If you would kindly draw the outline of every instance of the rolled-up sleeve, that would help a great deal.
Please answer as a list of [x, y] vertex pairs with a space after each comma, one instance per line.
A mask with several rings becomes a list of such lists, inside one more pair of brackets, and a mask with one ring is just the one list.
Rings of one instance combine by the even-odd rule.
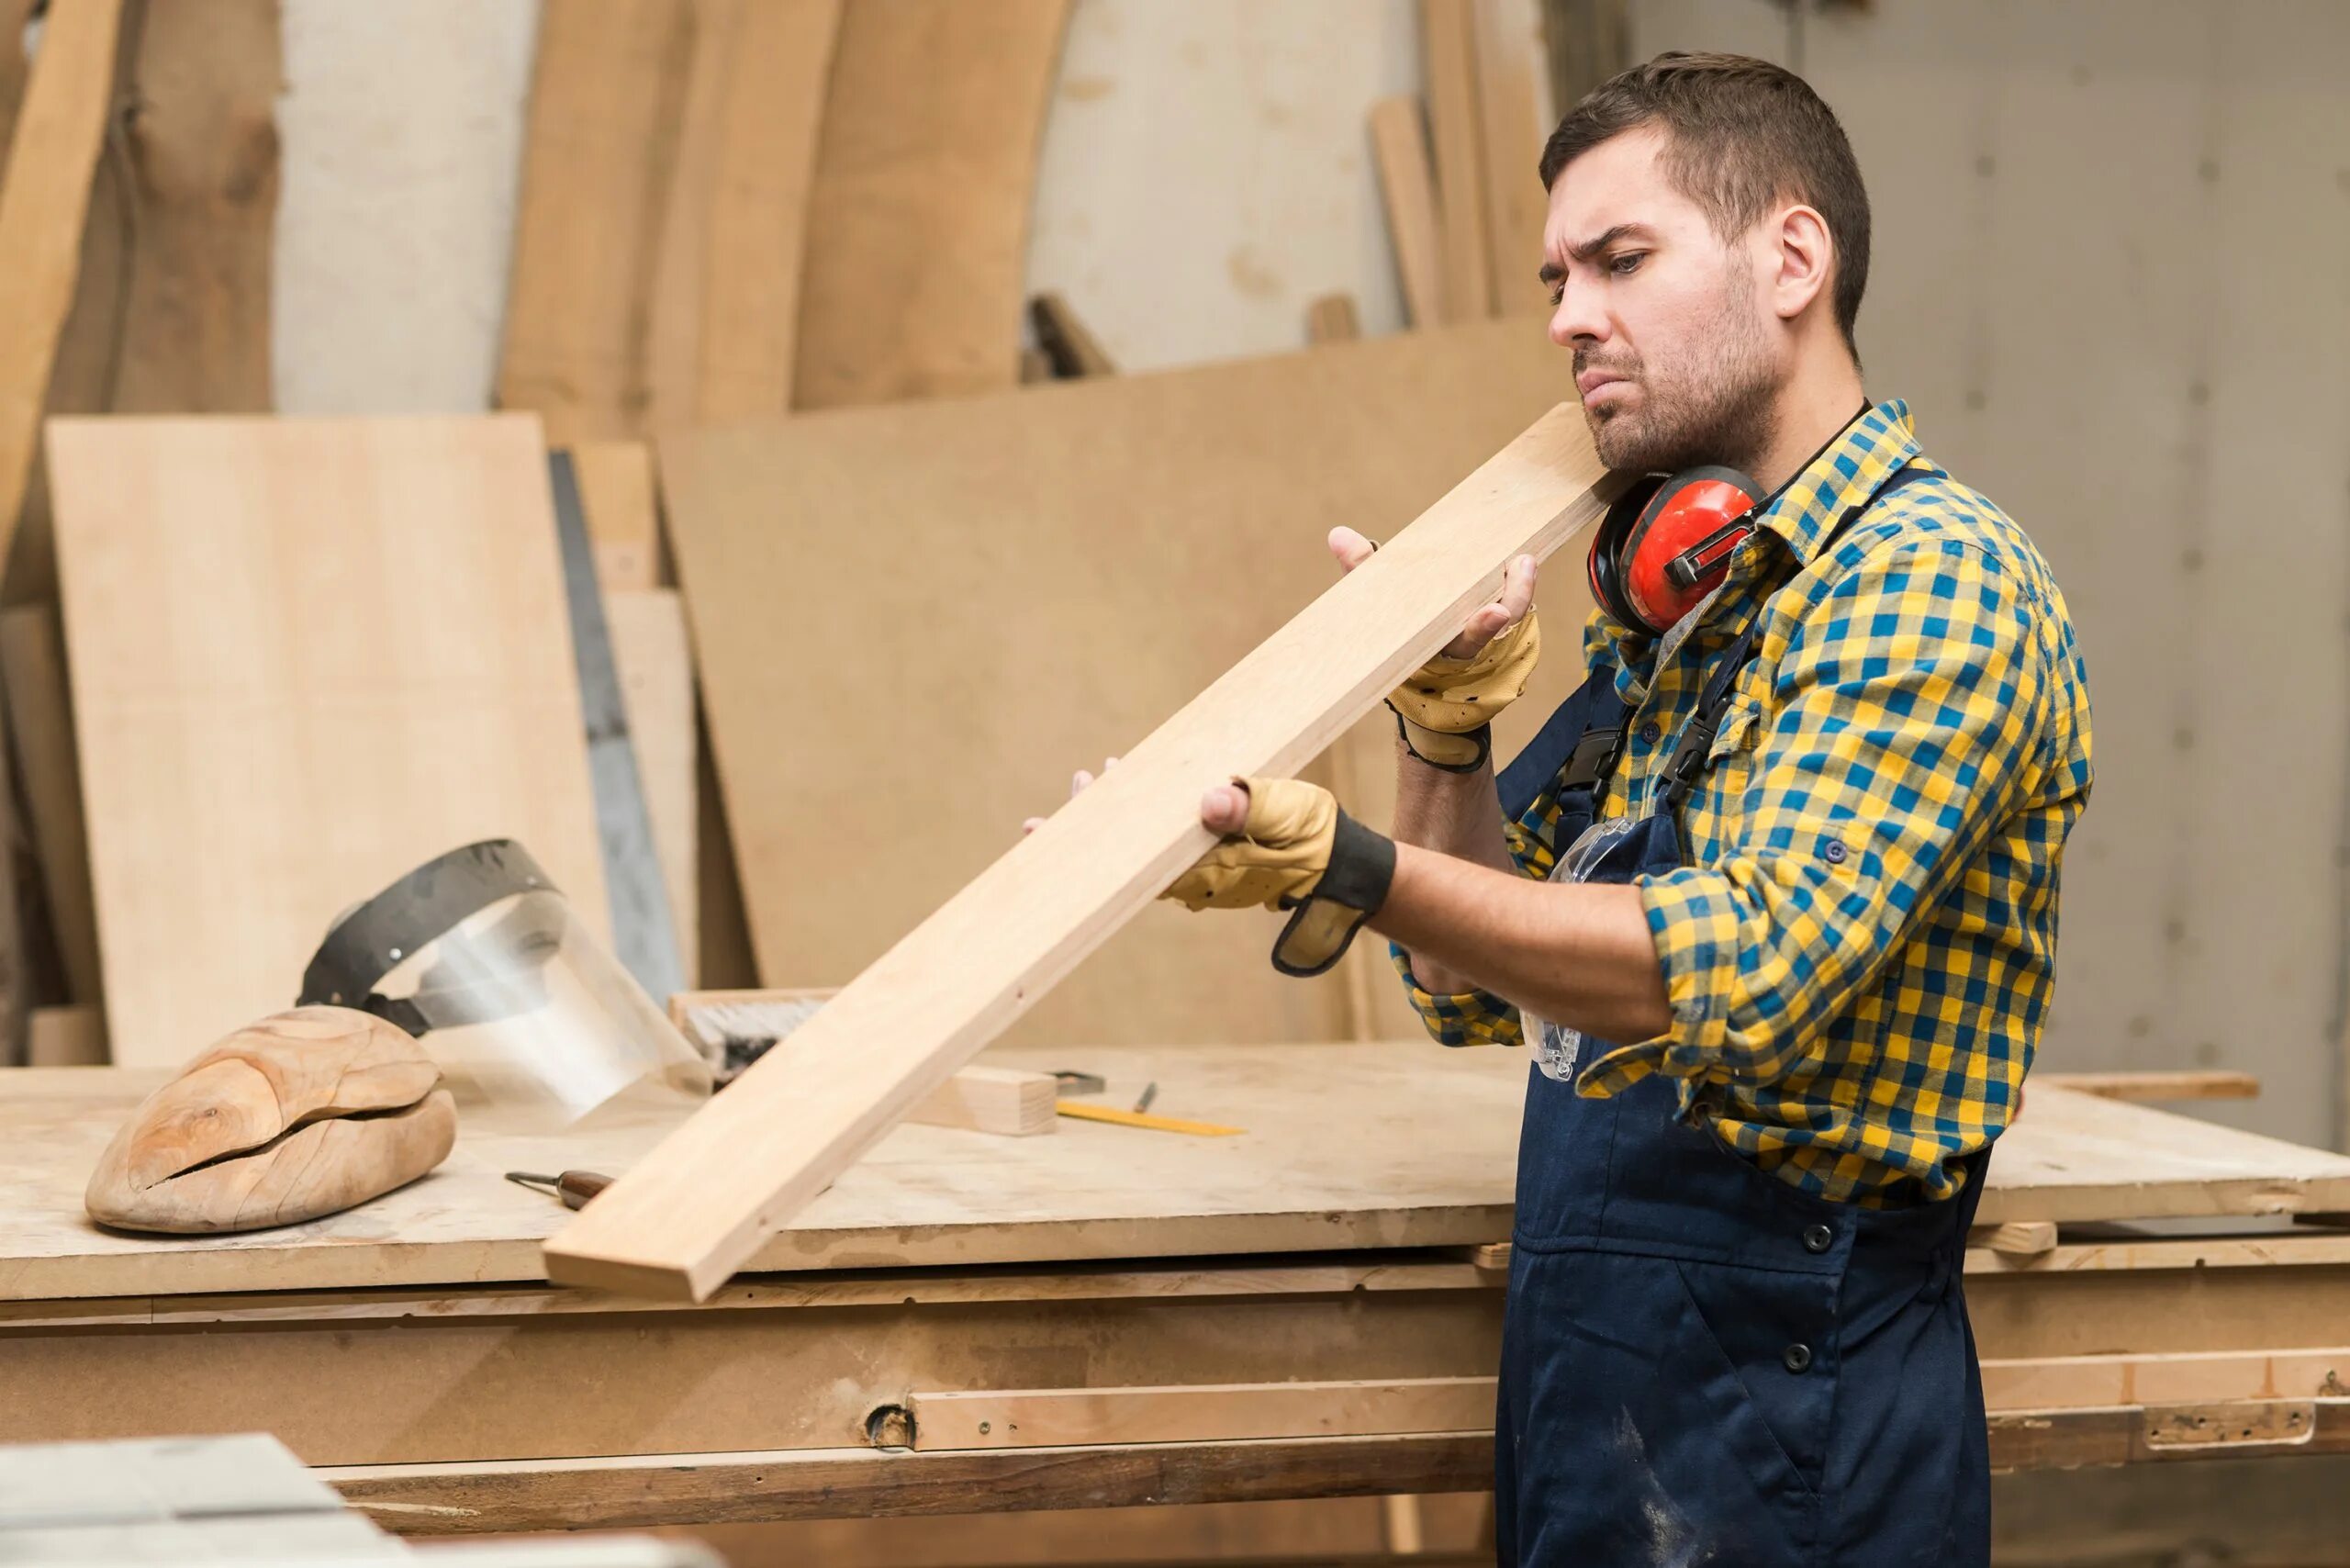
[[1998, 559], [1974, 543], [1930, 537], [1890, 545], [1842, 574], [1795, 631], [1761, 718], [1736, 743], [1756, 750], [1740, 798], [1728, 807], [1729, 842], [1708, 864], [1639, 879], [1642, 904], [1666, 983], [1673, 1024], [1666, 1035], [1594, 1063], [1583, 1090], [1606, 1093], [1640, 1072], [1625, 1056], [1678, 1077], [1772, 1083], [1786, 1078], [1821, 1031], [1896, 957], [1918, 913], [1931, 906], [2027, 788], [2053, 679], [2038, 601]]
[[[1451, 994], [1434, 992], [1418, 983], [1403, 946], [1390, 942], [1391, 958], [1404, 983], [1406, 996], [1436, 1042], [1449, 1047], [1524, 1044], [1523, 1026], [1516, 1006], [1482, 990]], [[1542, 790], [1521, 819], [1505, 825], [1508, 855], [1520, 875], [1536, 879], [1547, 878], [1559, 852], [1554, 840], [1559, 814], [1559, 792], [1555, 784]]]

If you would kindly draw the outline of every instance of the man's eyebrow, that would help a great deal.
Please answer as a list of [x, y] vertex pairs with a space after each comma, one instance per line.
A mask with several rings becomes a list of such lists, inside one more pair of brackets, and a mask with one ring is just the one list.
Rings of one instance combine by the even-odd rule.
[[[1632, 237], [1650, 238], [1652, 232], [1643, 224], [1627, 222], [1612, 226], [1592, 239], [1569, 246], [1567, 253], [1572, 261], [1587, 262], [1620, 240]], [[1555, 263], [1546, 262], [1537, 275], [1544, 284], [1555, 284], [1564, 276], [1564, 269]]]

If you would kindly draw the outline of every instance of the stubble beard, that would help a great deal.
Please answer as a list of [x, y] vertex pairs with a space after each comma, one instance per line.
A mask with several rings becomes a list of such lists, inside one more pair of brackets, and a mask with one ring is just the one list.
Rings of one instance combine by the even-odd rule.
[[1611, 469], [1634, 473], [1670, 473], [1713, 463], [1751, 473], [1775, 437], [1778, 375], [1771, 362], [1765, 332], [1754, 308], [1751, 280], [1742, 271], [1728, 273], [1713, 315], [1701, 333], [1712, 352], [1702, 365], [1684, 359], [1678, 369], [1651, 370], [1636, 359], [1617, 364], [1601, 356], [1576, 355], [1576, 372], [1594, 364], [1632, 379], [1642, 393], [1637, 409], [1586, 409], [1586, 418], [1599, 458]]

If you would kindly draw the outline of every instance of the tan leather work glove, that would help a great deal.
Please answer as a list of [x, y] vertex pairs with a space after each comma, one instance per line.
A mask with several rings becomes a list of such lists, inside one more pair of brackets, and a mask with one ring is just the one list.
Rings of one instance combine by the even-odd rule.
[[1427, 662], [1391, 694], [1386, 703], [1395, 712], [1404, 745], [1422, 761], [1449, 771], [1472, 772], [1483, 765], [1490, 752], [1490, 722], [1525, 691], [1539, 657], [1540, 641], [1537, 613], [1531, 609], [1467, 659], [1437, 655]]
[[1271, 962], [1284, 974], [1311, 977], [1334, 966], [1361, 924], [1382, 904], [1393, 877], [1396, 854], [1393, 841], [1347, 817], [1329, 790], [1295, 779], [1235, 778], [1250, 802], [1242, 832], [1221, 842], [1173, 882], [1162, 896], [1181, 902], [1192, 910], [1264, 907], [1294, 911], [1274, 945]]

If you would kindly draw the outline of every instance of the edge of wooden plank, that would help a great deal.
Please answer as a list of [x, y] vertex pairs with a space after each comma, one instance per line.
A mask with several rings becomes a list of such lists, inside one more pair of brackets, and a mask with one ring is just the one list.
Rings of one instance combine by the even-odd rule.
[[1422, 107], [1418, 98], [1406, 95], [1380, 99], [1369, 111], [1369, 126], [1388, 231], [1396, 263], [1408, 326], [1433, 327], [1449, 319], [1445, 306], [1434, 174]]
[[[797, 1079], [770, 1053], [546, 1243], [548, 1276], [563, 1282], [706, 1295], [755, 1253], [762, 1241], [964, 1062], [1214, 844], [1194, 806], [1205, 786], [1236, 774], [1287, 774], [1307, 764], [1449, 637], [1518, 553], [1548, 555], [1596, 517], [1616, 487], [1594, 454], [1579, 409], [1563, 403], [1540, 419], [1398, 534], [1369, 564], [1344, 577], [1128, 754], [1120, 768], [1058, 811], [867, 969], [801, 1030], [792, 1063], [825, 1062], [825, 1080]], [[1392, 651], [1359, 666], [1328, 654], [1350, 626], [1373, 617], [1398, 629]], [[1147, 846], [1147, 854], [1101, 857], [1089, 845]], [[999, 962], [974, 971], [968, 955], [993, 946]], [[1024, 910], [1016, 924], [996, 913], [1008, 904]]]

